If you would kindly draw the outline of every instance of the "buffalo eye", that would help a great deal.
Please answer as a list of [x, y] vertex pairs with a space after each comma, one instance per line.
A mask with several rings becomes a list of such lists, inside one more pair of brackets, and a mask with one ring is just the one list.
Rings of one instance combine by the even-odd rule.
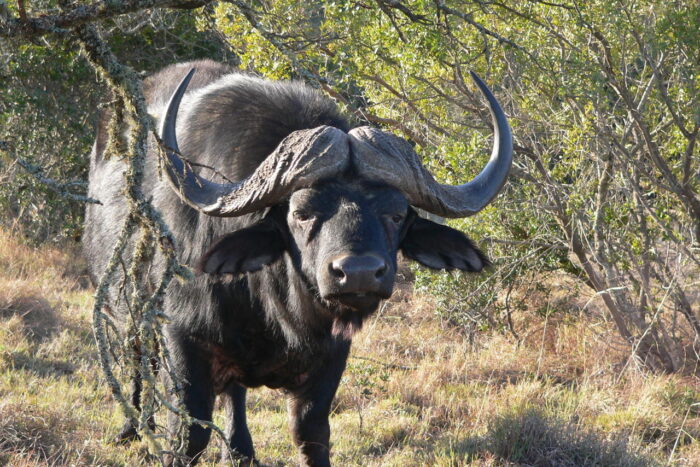
[[385, 216], [385, 218], [388, 218], [391, 222], [392, 223], [398, 226], [402, 223], [405, 218], [404, 214], [398, 213], [394, 213], [396, 214], [390, 214]]
[[311, 221], [315, 219], [317, 217], [316, 216], [306, 211], [296, 210], [298, 211], [294, 211], [293, 215], [295, 220], [301, 223], [306, 223]]

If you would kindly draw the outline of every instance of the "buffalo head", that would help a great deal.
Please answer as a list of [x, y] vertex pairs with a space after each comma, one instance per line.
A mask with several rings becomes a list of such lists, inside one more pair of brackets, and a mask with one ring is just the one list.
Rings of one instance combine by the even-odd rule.
[[251, 175], [239, 182], [215, 183], [195, 173], [179, 155], [175, 124], [179, 105], [194, 70], [190, 70], [171, 98], [161, 125], [161, 136], [166, 147], [168, 180], [185, 203], [209, 216], [230, 217], [267, 209], [264, 218], [253, 225], [231, 233], [212, 246], [202, 259], [201, 270], [213, 274], [253, 272], [280, 259], [286, 252], [308, 287], [331, 312], [365, 314], [375, 310], [380, 301], [392, 294], [398, 251], [430, 268], [479, 271], [488, 263], [485, 258], [461, 232], [419, 217], [413, 207], [446, 217], [465, 217], [480, 211], [494, 198], [505, 182], [512, 161], [512, 137], [506, 118], [494, 96], [476, 75], [471, 74], [488, 101], [494, 123], [495, 136], [492, 157], [484, 169], [472, 181], [456, 186], [439, 184], [423, 166], [411, 145], [403, 139], [374, 128], [362, 127], [347, 132], [327, 126], [295, 131], [285, 138]]

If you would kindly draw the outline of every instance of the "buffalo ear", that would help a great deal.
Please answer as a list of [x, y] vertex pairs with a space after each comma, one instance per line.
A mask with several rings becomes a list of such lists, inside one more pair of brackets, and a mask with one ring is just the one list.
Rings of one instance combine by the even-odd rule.
[[199, 261], [197, 270], [209, 274], [238, 274], [257, 271], [279, 259], [285, 250], [285, 242], [282, 234], [271, 222], [264, 220], [252, 226], [228, 234], [216, 242], [202, 257]]
[[448, 270], [458, 269], [463, 271], [478, 272], [490, 264], [487, 258], [462, 232], [417, 216], [407, 231], [400, 247], [405, 256], [414, 260], [431, 269]]

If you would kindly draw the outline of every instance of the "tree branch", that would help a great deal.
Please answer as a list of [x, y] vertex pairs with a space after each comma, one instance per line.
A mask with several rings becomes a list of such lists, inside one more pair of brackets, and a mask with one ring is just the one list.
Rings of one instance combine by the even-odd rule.
[[487, 28], [473, 19], [470, 14], [465, 13], [454, 9], [445, 4], [444, 0], [436, 0], [435, 4], [438, 10], [450, 15], [455, 16], [461, 19], [477, 29], [480, 32], [485, 35], [493, 38], [500, 42], [511, 46], [521, 51], [529, 54], [523, 47]]
[[19, 18], [10, 16], [6, 18], [0, 17], [0, 37], [28, 40], [49, 34], [63, 36], [71, 32], [71, 29], [84, 25], [88, 23], [146, 9], [161, 7], [191, 9], [203, 6], [214, 0], [197, 0], [193, 1], [173, 0], [115, 0], [109, 2], [101, 1], [88, 5], [80, 5], [62, 13], [50, 15], [43, 15], [32, 17]]

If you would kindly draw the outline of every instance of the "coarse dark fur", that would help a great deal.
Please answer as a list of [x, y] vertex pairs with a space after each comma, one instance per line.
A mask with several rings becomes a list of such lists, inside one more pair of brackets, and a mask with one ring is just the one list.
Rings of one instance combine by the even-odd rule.
[[[263, 386], [283, 389], [288, 399], [291, 429], [303, 465], [329, 465], [329, 410], [348, 356], [351, 337], [393, 288], [397, 251], [434, 269], [480, 270], [489, 263], [462, 233], [418, 217], [400, 192], [388, 186], [356, 179], [351, 170], [334, 180], [325, 180], [292, 194], [286, 201], [262, 211], [236, 218], [207, 217], [183, 203], [164, 178], [158, 176], [156, 152], [150, 150], [144, 185], [145, 196], [151, 196], [175, 236], [180, 261], [200, 271], [196, 278], [183, 284], [173, 280], [166, 293], [165, 308], [172, 321], [167, 328], [167, 343], [184, 387], [186, 409], [195, 417], [210, 421], [216, 396], [222, 397], [227, 408], [227, 434], [229, 446], [242, 458], [254, 459], [254, 449], [245, 418], [245, 388]], [[351, 128], [332, 102], [300, 83], [270, 82], [238, 73], [238, 78], [225, 77], [236, 71], [210, 60], [170, 66], [145, 80], [144, 89], [150, 110], [160, 118], [170, 95], [189, 68], [198, 68], [179, 111], [178, 136], [180, 151], [195, 162], [216, 168], [232, 181], [247, 177], [286, 136], [296, 130], [328, 125], [347, 131]], [[83, 246], [94, 280], [101, 276], [126, 213], [120, 161], [103, 159], [107, 126], [101, 122], [91, 158], [89, 195], [104, 203], [87, 207]], [[188, 461], [195, 462], [208, 443], [211, 432], [196, 424], [190, 427], [187, 451]], [[217, 80], [225, 83], [196, 101], [196, 106], [186, 99]], [[120, 435], [123, 440], [136, 434], [128, 423]], [[133, 401], [138, 404], [140, 385], [135, 374]], [[161, 267], [155, 265], [152, 280], [156, 281]], [[178, 421], [172, 419], [169, 429], [174, 429]]]

